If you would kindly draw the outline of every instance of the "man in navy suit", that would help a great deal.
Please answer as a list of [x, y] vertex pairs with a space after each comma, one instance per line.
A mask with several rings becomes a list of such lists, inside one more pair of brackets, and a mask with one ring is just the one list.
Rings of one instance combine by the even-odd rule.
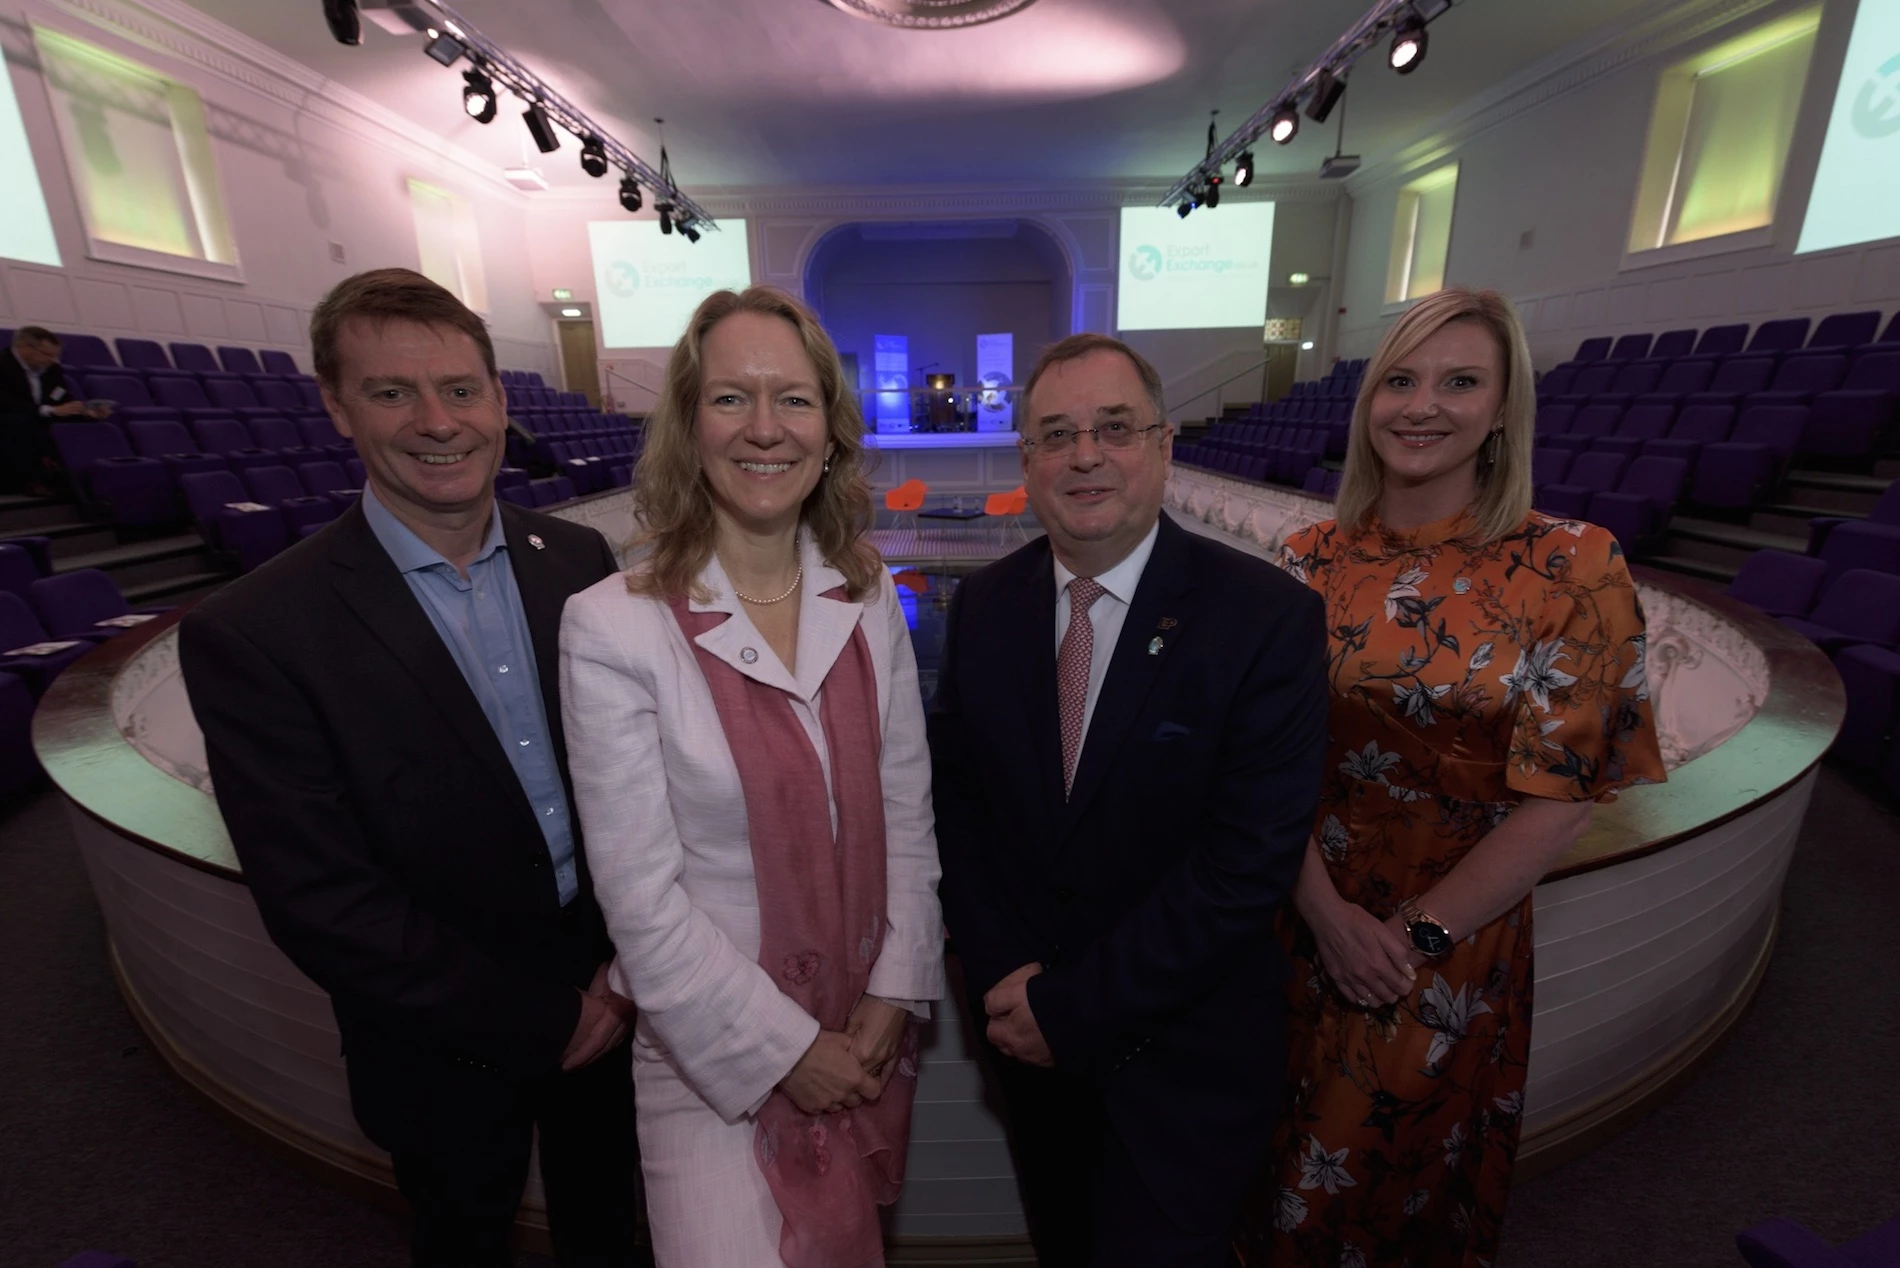
[[9, 351], [0, 354], [0, 492], [26, 491], [46, 495], [61, 481], [57, 456], [50, 437], [49, 422], [70, 418], [105, 418], [109, 411], [73, 397], [59, 361], [61, 341], [54, 332], [38, 326], [23, 326], [14, 332]]
[[1318, 597], [1270, 564], [1185, 530], [1160, 513], [1172, 448], [1157, 374], [1131, 347], [1087, 333], [1049, 347], [1028, 379], [1020, 438], [1027, 495], [1047, 535], [962, 582], [951, 607], [937, 695], [929, 712], [945, 917], [1003, 1099], [1030, 1233], [1043, 1268], [1224, 1266], [1243, 1197], [1268, 1147], [1286, 1061], [1281, 992], [1286, 971], [1273, 924], [1298, 875], [1318, 793], [1327, 708], [1322, 606]]

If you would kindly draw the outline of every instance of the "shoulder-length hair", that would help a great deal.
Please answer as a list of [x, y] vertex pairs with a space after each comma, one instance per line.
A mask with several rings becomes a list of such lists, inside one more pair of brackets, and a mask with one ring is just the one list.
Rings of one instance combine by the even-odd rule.
[[1364, 529], [1374, 514], [1383, 491], [1384, 465], [1372, 442], [1368, 420], [1372, 399], [1391, 370], [1447, 323], [1465, 319], [1483, 324], [1498, 341], [1505, 378], [1495, 463], [1479, 467], [1480, 489], [1472, 508], [1474, 545], [1494, 541], [1515, 530], [1532, 508], [1531, 462], [1535, 419], [1534, 371], [1530, 351], [1520, 320], [1509, 300], [1496, 291], [1449, 287], [1424, 298], [1407, 310], [1387, 332], [1367, 366], [1355, 404], [1342, 478], [1336, 501], [1336, 520], [1350, 531]]
[[713, 554], [715, 523], [712, 501], [695, 438], [703, 372], [703, 344], [710, 330], [728, 316], [744, 312], [779, 318], [793, 325], [817, 373], [831, 451], [828, 467], [801, 509], [801, 520], [824, 559], [844, 575], [848, 597], [855, 602], [878, 591], [884, 564], [866, 534], [873, 514], [862, 415], [856, 394], [845, 381], [837, 350], [813, 313], [796, 298], [772, 286], [752, 286], [741, 292], [718, 290], [699, 305], [667, 363], [661, 395], [646, 424], [644, 449], [635, 469], [635, 510], [642, 527], [631, 545], [647, 554], [628, 574], [627, 587], [634, 593], [664, 596], [688, 595], [702, 602], [709, 597], [697, 580]]

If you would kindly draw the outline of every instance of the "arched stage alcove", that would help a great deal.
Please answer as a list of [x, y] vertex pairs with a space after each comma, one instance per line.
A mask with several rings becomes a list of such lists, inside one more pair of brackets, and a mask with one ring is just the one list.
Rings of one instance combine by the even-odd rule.
[[[1536, 1019], [1520, 1166], [1533, 1173], [1582, 1152], [1654, 1104], [1730, 1029], [1750, 1000], [1774, 948], [1781, 887], [1821, 758], [1839, 726], [1844, 697], [1831, 665], [1813, 646], [1771, 620], [1679, 577], [1636, 570], [1649, 625], [1649, 676], [1672, 778], [1665, 784], [1634, 789], [1598, 812], [1587, 835], [1536, 889]], [[112, 966], [127, 1004], [157, 1051], [210, 1103], [307, 1168], [387, 1202], [395, 1198], [387, 1162], [354, 1125], [329, 1000], [268, 942], [209, 792], [202, 745], [178, 672], [173, 616], [123, 634], [64, 673], [42, 702], [33, 731], [38, 754], [64, 796], [103, 916]], [[892, 1264], [1030, 1264], [1004, 1138], [967, 1045], [968, 1024], [952, 994], [926, 1033], [906, 1192], [888, 1221]], [[1294, 529], [1331, 515], [1329, 502], [1177, 467], [1167, 493], [1171, 513], [1189, 527], [1266, 556]], [[632, 525], [629, 493], [616, 491], [560, 511], [624, 542]], [[520, 1219], [525, 1244], [545, 1245], [539, 1181], [533, 1179]]]

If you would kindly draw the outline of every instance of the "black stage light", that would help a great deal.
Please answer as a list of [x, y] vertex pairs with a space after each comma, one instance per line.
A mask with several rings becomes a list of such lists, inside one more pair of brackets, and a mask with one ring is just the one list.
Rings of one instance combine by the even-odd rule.
[[660, 202], [655, 204], [659, 218], [662, 235], [673, 233], [673, 222], [672, 218], [673, 206], [670, 202]]
[[442, 32], [433, 36], [425, 48], [427, 55], [444, 67], [451, 66], [467, 51], [465, 45], [449, 33]]
[[1177, 205], [1177, 214], [1179, 218], [1185, 219], [1192, 211], [1195, 205], [1194, 200], [1190, 197], [1185, 199]]
[[355, 0], [323, 0], [322, 8], [325, 20], [333, 37], [340, 43], [353, 46], [362, 44], [361, 20]]
[[1423, 61], [1427, 50], [1427, 35], [1425, 23], [1414, 14], [1399, 24], [1395, 32], [1388, 59], [1392, 69], [1402, 74], [1409, 74]]
[[1210, 178], [1209, 182], [1204, 191], [1201, 201], [1210, 209], [1218, 207], [1220, 199], [1220, 189], [1222, 180], [1218, 175]]
[[465, 86], [463, 101], [466, 113], [477, 122], [487, 124], [497, 116], [497, 99], [494, 87], [490, 78], [478, 69], [470, 69], [464, 72]]
[[1325, 122], [1345, 90], [1345, 82], [1323, 68], [1314, 79], [1313, 90], [1305, 108], [1306, 116], [1319, 124]]
[[1284, 145], [1289, 143], [1297, 134], [1300, 125], [1298, 110], [1290, 103], [1283, 106], [1272, 116], [1269, 127], [1269, 136], [1275, 142]]
[[1237, 187], [1245, 187], [1251, 184], [1255, 170], [1255, 161], [1251, 150], [1242, 153], [1236, 161], [1235, 172], [1233, 182]]
[[681, 224], [679, 230], [687, 239], [691, 243], [696, 244], [700, 239], [700, 234], [691, 221]]
[[523, 119], [541, 153], [552, 153], [560, 147], [560, 141], [554, 125], [539, 102], [534, 102], [523, 113]]
[[589, 137], [583, 144], [580, 155], [580, 162], [583, 169], [589, 176], [597, 178], [604, 176], [610, 167], [603, 144], [597, 137]]
[[629, 213], [637, 213], [643, 205], [643, 198], [641, 188], [630, 174], [621, 181], [619, 192], [620, 205]]

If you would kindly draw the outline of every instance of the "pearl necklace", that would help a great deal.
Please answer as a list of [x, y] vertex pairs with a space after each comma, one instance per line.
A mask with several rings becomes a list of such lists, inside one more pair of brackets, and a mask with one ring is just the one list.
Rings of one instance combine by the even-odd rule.
[[734, 586], [733, 591], [734, 595], [743, 602], [759, 606], [766, 606], [779, 603], [791, 597], [798, 589], [802, 581], [803, 571], [801, 562], [790, 586], [778, 596], [766, 599], [755, 598], [745, 595]]

